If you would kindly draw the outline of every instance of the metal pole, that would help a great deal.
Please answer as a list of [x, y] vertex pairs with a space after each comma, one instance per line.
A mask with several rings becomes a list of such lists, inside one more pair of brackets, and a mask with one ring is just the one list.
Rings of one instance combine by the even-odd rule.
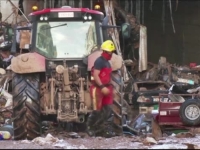
[[93, 9], [93, 0], [90, 0], [90, 9]]
[[49, 0], [49, 8], [51, 8], [51, 0]]
[[51, 8], [54, 8], [54, 0], [52, 0]]
[[69, 5], [69, 0], [66, 0], [66, 3], [68, 7]]
[[136, 0], [136, 15], [137, 21], [140, 25], [140, 0]]
[[42, 7], [47, 8], [47, 4], [46, 0], [44, 0], [44, 6]]
[[79, 7], [83, 7], [83, 5], [82, 2], [83, 4], [82, 0], [79, 0]]
[[142, 0], [142, 24], [144, 24], [144, 0]]
[[74, 0], [69, 0], [69, 6], [74, 7]]
[[129, 1], [127, 0], [123, 1], [125, 2], [125, 11], [129, 12]]
[[131, 6], [130, 7], [131, 11], [130, 9], [131, 14], [133, 14], [133, 0], [131, 0], [130, 3]]

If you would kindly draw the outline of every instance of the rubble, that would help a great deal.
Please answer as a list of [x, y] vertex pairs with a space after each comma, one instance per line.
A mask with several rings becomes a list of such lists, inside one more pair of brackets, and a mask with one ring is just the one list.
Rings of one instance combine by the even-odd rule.
[[[192, 68], [189, 66], [179, 66], [176, 64], [170, 64], [165, 57], [161, 56], [158, 62], [158, 64], [155, 64], [151, 62], [148, 62], [148, 66], [146, 70], [141, 72], [139, 72], [138, 63], [136, 60], [125, 60], [125, 64], [129, 69], [130, 72], [134, 79], [135, 79], [138, 81], [142, 81], [147, 80], [154, 81], [161, 80], [169, 83], [170, 84], [174, 83], [175, 82], [179, 82], [188, 83], [193, 85], [198, 84], [200, 83], [200, 78], [199, 74], [200, 68], [199, 66], [192, 67]], [[180, 80], [182, 79], [187, 79], [185, 80]]]
[[[160, 126], [159, 122], [155, 127], [150, 126], [144, 121], [141, 122], [139, 116], [142, 114], [146, 114], [150, 113], [155, 118], [159, 113], [159, 108], [160, 102], [163, 102], [163, 108], [164, 106], [164, 102], [170, 102], [168, 103], [178, 102], [177, 108], [184, 103], [185, 107], [190, 103], [186, 104], [185, 101], [191, 99], [199, 98], [200, 94], [199, 87], [200, 89], [200, 67], [196, 63], [192, 63], [189, 65], [182, 65], [182, 66], [175, 64], [170, 64], [165, 57], [161, 56], [157, 64], [152, 63], [148, 61], [148, 66], [145, 71], [139, 72], [139, 66], [138, 61], [134, 60], [126, 60], [125, 64], [130, 72], [132, 78], [128, 85], [129, 89], [127, 89], [127, 94], [123, 97], [135, 108], [132, 108], [138, 110], [139, 115], [135, 118], [131, 118], [132, 122], [129, 125], [135, 130], [141, 130], [137, 127], [133, 125], [139, 121], [140, 121], [140, 128], [153, 128], [147, 132], [151, 133], [153, 130], [153, 138], [157, 139], [163, 136], [162, 130], [155, 128]], [[159, 88], [160, 84], [157, 83], [162, 82], [170, 86], [163, 86], [166, 88]], [[174, 115], [179, 115], [179, 121], [181, 117], [185, 116], [178, 114], [178, 109]], [[169, 125], [171, 115], [166, 122], [161, 122]], [[192, 124], [192, 120], [191, 122], [186, 121], [189, 119], [184, 119], [183, 123], [187, 123]], [[165, 110], [163, 110], [166, 114], [162, 114], [167, 116], [167, 112], [170, 106]], [[198, 124], [198, 120], [195, 120], [195, 125]], [[191, 100], [191, 104], [193, 103], [197, 105], [196, 101], [192, 102]], [[132, 91], [129, 90], [132, 84], [132, 88], [133, 87]], [[171, 122], [172, 126], [176, 124]], [[180, 108], [184, 110], [184, 107]], [[180, 123], [182, 122], [176, 121]]]
[[143, 142], [144, 145], [149, 145], [153, 144], [153, 145], [158, 143], [154, 138], [150, 137], [146, 137], [144, 141]]
[[151, 123], [152, 127], [153, 130], [152, 131], [153, 137], [157, 140], [163, 136], [162, 133], [161, 129], [157, 122], [154, 120], [152, 120], [152, 125]]
[[200, 146], [198, 145], [187, 143], [185, 143], [183, 144], [187, 145], [187, 149], [200, 149]]
[[176, 137], [179, 138], [191, 138], [195, 137], [195, 134], [190, 132], [183, 132], [176, 134]]
[[48, 135], [45, 137], [38, 137], [32, 140], [32, 142], [36, 143], [40, 145], [49, 144], [54, 144], [58, 142], [59, 140], [59, 139], [54, 137], [50, 134], [46, 134]]
[[[53, 136], [49, 133], [45, 136], [47, 137], [38, 137], [32, 140], [31, 142], [41, 145], [47, 145], [45, 144], [52, 145], [52, 146], [57, 148], [72, 149], [87, 149], [84, 145], [78, 146], [74, 145], [74, 146], [69, 144], [68, 142], [62, 139], [59, 139]], [[74, 136], [75, 134], [77, 137], [77, 133], [69, 133], [69, 134]], [[29, 143], [29, 141], [24, 141], [25, 143]]]

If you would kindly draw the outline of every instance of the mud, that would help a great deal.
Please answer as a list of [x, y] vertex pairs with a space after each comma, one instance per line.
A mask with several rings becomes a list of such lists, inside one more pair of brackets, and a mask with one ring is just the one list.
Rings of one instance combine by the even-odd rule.
[[[200, 147], [200, 135], [198, 134], [194, 136], [186, 136], [189, 134], [185, 134], [181, 133], [181, 136], [182, 137], [178, 136], [179, 134], [173, 134], [169, 136], [164, 136], [158, 140], [154, 140], [149, 134], [148, 138], [144, 137], [134, 136], [126, 134], [125, 135], [111, 138], [93, 137], [86, 136], [88, 135], [84, 133], [72, 134], [67, 133], [69, 132], [60, 132], [60, 133], [53, 134], [55, 133], [50, 134], [53, 139], [46, 141], [41, 138], [43, 138], [47, 137], [48, 133], [39, 138], [41, 140], [34, 140], [30, 141], [26, 140], [16, 141], [11, 140], [5, 141], [0, 141], [0, 149], [187, 149], [188, 145], [194, 147], [193, 149], [199, 149]], [[79, 135], [77, 136], [71, 136], [70, 138], [70, 135]]]
[[117, 137], [106, 139], [107, 138], [98, 137], [94, 138], [90, 137], [80, 138], [75, 139], [71, 138], [63, 138], [62, 142], [59, 144], [50, 144], [40, 145], [36, 143], [34, 143], [30, 141], [22, 140], [24, 141], [1, 141], [0, 144], [1, 145], [0, 150], [1, 148], [6, 149], [139, 149], [144, 148], [142, 149], [147, 149], [147, 147], [145, 146], [143, 146], [143, 144], [138, 142], [134, 142], [134, 138], [130, 137], [120, 136], [121, 137]]

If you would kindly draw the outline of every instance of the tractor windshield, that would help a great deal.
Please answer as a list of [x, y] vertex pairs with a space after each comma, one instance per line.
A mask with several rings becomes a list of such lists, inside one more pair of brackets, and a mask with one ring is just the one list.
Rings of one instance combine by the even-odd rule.
[[58, 22], [38, 22], [37, 26], [36, 41], [36, 48], [39, 53], [49, 58], [81, 58], [89, 54], [92, 48], [94, 48], [97, 44], [96, 32], [95, 23], [94, 21], [85, 22], [81, 21], [60, 21]]

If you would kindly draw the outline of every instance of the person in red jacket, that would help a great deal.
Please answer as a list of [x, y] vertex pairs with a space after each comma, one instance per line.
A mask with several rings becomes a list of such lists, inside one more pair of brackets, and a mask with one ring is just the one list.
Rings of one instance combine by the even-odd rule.
[[107, 137], [111, 137], [115, 135], [113, 131], [113, 120], [114, 118], [112, 110], [113, 98], [113, 87], [111, 83], [111, 76], [112, 70], [111, 66], [109, 62], [115, 49], [114, 43], [110, 40], [106, 40], [108, 41], [103, 42], [101, 46], [101, 50], [103, 51], [100, 57], [97, 58], [91, 71], [91, 74], [93, 78], [92, 84], [90, 88], [90, 91], [92, 99], [95, 99], [96, 104], [93, 104], [94, 110], [89, 116], [87, 122], [87, 133], [91, 136], [95, 136], [99, 135]]

